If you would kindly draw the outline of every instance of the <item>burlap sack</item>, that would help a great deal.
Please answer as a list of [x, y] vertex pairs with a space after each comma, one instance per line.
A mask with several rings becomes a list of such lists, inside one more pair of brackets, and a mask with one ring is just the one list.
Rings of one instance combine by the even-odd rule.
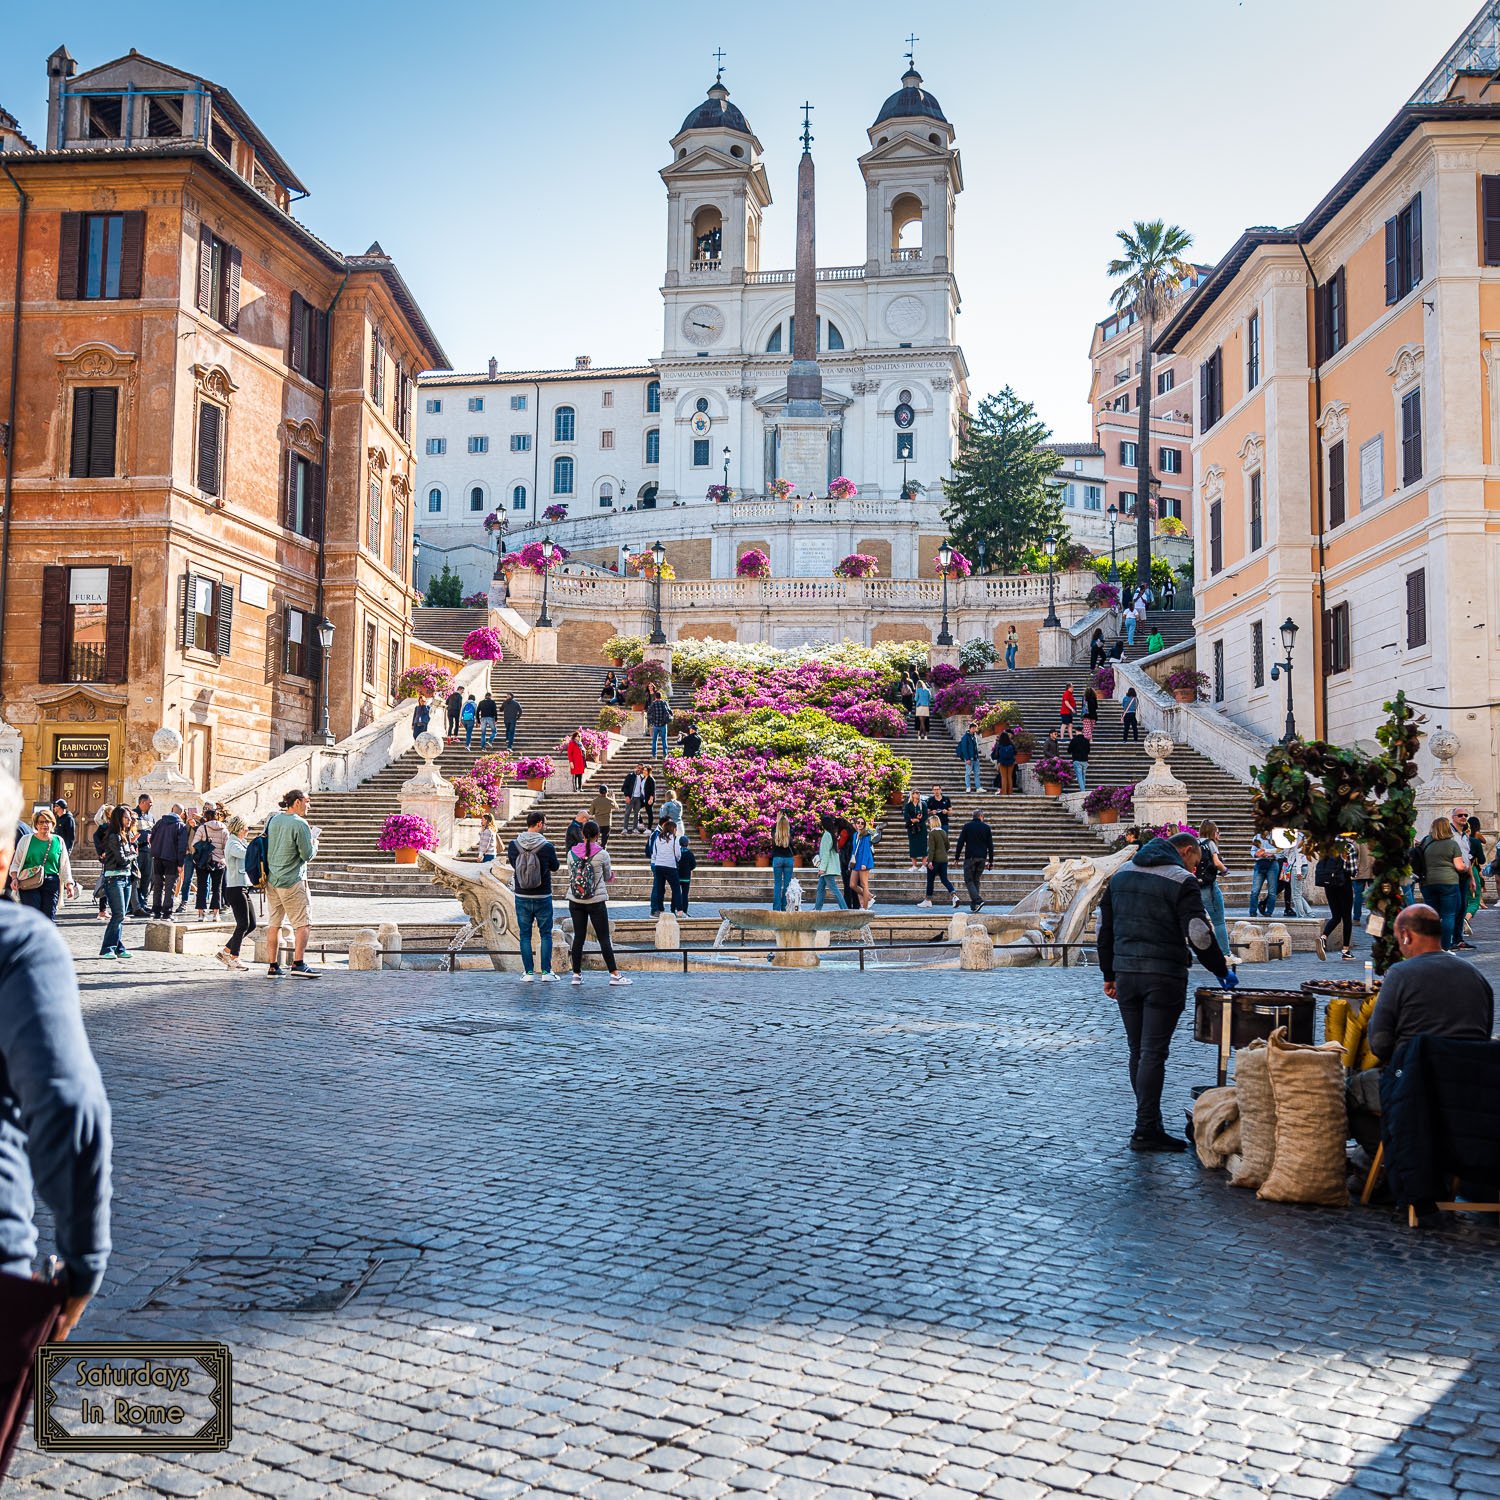
[[1276, 1128], [1276, 1107], [1268, 1070], [1268, 1048], [1264, 1042], [1256, 1041], [1235, 1055], [1235, 1084], [1240, 1116], [1240, 1154], [1237, 1166], [1231, 1163], [1231, 1185], [1257, 1190], [1271, 1173], [1275, 1154]]
[[1233, 1087], [1208, 1089], [1195, 1100], [1193, 1111], [1193, 1141], [1199, 1160], [1205, 1167], [1216, 1169], [1224, 1166], [1226, 1158], [1240, 1151], [1239, 1107], [1236, 1091]]
[[1343, 1049], [1336, 1044], [1310, 1046], [1288, 1043], [1285, 1028], [1278, 1028], [1270, 1037], [1268, 1066], [1276, 1113], [1274, 1165], [1256, 1194], [1266, 1200], [1332, 1206], [1348, 1206], [1346, 1151], [1348, 1124], [1344, 1093]]

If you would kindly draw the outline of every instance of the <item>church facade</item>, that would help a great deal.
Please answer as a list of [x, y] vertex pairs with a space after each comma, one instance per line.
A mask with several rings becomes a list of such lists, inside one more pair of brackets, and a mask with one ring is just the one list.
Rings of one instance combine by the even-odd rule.
[[[661, 175], [667, 196], [662, 349], [640, 365], [599, 367], [580, 359], [572, 369], [446, 374], [423, 378], [418, 405], [420, 583], [450, 562], [463, 576], [466, 594], [487, 586], [495, 557], [481, 525], [491, 510], [508, 516], [510, 548], [548, 533], [581, 561], [611, 566], [663, 537], [679, 577], [726, 576], [749, 544], [764, 547], [780, 576], [824, 576], [847, 551], [874, 549], [889, 577], [928, 571], [940, 534], [941, 481], [949, 472], [967, 399], [967, 368], [956, 339], [955, 202], [964, 184], [952, 126], [914, 68], [878, 111], [858, 164], [867, 188], [864, 260], [815, 268], [815, 341], [827, 442], [815, 472], [786, 452], [784, 418], [795, 335], [795, 272], [761, 267], [762, 227], [773, 198], [762, 144], [720, 80], [682, 122]], [[842, 474], [858, 487], [844, 507], [819, 505], [815, 525], [804, 502]], [[772, 481], [800, 474], [794, 498], [777, 499]], [[567, 519], [548, 523], [546, 510], [566, 505]], [[709, 492], [727, 483], [733, 500]]]

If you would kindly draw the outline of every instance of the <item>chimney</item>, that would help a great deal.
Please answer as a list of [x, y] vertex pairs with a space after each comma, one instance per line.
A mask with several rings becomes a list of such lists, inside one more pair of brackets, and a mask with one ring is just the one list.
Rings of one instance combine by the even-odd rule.
[[496, 379], [498, 374], [498, 361], [496, 357], [490, 356], [488, 363], [488, 377], [492, 380]]
[[62, 107], [62, 94], [67, 83], [76, 74], [76, 63], [64, 46], [59, 46], [47, 60], [48, 94], [47, 136], [43, 146], [44, 150], [60, 149], [64, 144], [65, 123]]
[[587, 355], [580, 355], [575, 357], [575, 369], [583, 370], [591, 368], [592, 362], [591, 356]]

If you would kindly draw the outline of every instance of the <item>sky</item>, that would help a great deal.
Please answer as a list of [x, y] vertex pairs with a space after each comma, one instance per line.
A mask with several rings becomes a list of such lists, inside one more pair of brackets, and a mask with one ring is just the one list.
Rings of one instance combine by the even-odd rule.
[[597, 364], [643, 362], [661, 351], [667, 143], [714, 78], [714, 50], [725, 52], [725, 82], [763, 144], [773, 198], [765, 223], [762, 269], [791, 267], [801, 100], [813, 102], [820, 264], [864, 261], [863, 183], [855, 163], [882, 100], [899, 86], [908, 34], [916, 28], [916, 64], [955, 128], [965, 185], [956, 210], [959, 335], [970, 369], [972, 400], [1008, 384], [1034, 404], [1060, 440], [1087, 438], [1091, 325], [1107, 312], [1116, 231], [1134, 220], [1162, 217], [1194, 235], [1193, 258], [1213, 262], [1248, 224], [1290, 224], [1304, 216], [1406, 100], [1476, 11], [1470, 0], [1214, 0], [1142, 11], [1102, 0], [997, 0], [944, 8], [870, 0], [858, 8], [771, 0], [719, 14], [705, 6], [521, 5], [505, 0], [257, 0], [249, 12], [159, 0], [147, 7], [78, 0], [63, 9], [1, 0], [0, 99], [34, 140], [45, 132], [46, 56], [64, 43], [84, 71], [133, 48], [229, 87], [311, 191], [294, 212], [326, 241], [355, 253], [377, 240], [396, 260], [457, 369], [563, 367], [585, 353]]

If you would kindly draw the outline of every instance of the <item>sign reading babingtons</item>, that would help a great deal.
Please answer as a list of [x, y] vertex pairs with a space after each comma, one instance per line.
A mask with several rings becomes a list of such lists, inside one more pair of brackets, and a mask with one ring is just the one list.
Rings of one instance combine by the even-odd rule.
[[232, 1433], [232, 1362], [229, 1347], [217, 1342], [67, 1342], [43, 1344], [36, 1357], [35, 1437], [39, 1449], [55, 1452], [110, 1451], [142, 1452], [215, 1451], [228, 1447]]

